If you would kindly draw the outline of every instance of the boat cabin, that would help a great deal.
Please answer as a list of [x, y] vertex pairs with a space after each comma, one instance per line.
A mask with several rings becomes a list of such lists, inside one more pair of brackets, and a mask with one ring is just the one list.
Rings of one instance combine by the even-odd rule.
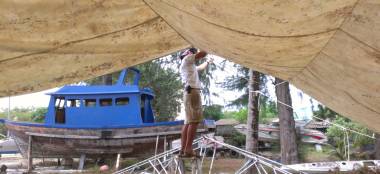
[[121, 71], [118, 80], [115, 85], [99, 85], [95, 86], [81, 85], [75, 86], [69, 85], [61, 88], [55, 92], [48, 94], [51, 96], [45, 120], [45, 124], [54, 125], [81, 126], [101, 127], [114, 126], [139, 125], [146, 123], [154, 123], [154, 114], [151, 106], [152, 100], [154, 96], [152, 91], [148, 88], [141, 89], [138, 85], [140, 77], [140, 71], [134, 68], [129, 68]]

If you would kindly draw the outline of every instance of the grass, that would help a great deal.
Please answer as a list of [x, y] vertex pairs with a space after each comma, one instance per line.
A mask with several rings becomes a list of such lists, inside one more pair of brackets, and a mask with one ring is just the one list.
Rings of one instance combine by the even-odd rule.
[[335, 149], [329, 146], [323, 146], [323, 147], [322, 151], [316, 151], [315, 147], [314, 145], [306, 144], [301, 144], [299, 148], [299, 157], [301, 162], [306, 162], [304, 163], [313, 162], [332, 161], [337, 161], [342, 160], [334, 153]]

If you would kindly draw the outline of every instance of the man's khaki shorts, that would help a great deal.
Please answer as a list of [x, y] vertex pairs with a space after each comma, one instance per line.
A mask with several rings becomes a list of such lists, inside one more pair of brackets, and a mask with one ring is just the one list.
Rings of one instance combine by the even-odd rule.
[[203, 119], [203, 115], [201, 98], [200, 91], [199, 89], [191, 89], [191, 92], [189, 93], [188, 94], [185, 90], [184, 93], [184, 100], [186, 117], [185, 120], [185, 124], [196, 123], [200, 123]]

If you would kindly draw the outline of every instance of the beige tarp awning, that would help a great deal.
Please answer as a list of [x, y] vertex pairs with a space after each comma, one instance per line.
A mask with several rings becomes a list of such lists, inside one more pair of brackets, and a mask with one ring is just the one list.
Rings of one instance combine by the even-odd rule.
[[334, 110], [371, 128], [380, 132], [380, 0], [310, 0], [304, 1], [286, 0], [199, 0], [195, 1], [181, 0], [10, 0], [1, 0], [0, 8], [0, 96], [14, 95], [41, 90], [93, 77], [153, 59], [193, 45], [251, 68], [285, 79]]

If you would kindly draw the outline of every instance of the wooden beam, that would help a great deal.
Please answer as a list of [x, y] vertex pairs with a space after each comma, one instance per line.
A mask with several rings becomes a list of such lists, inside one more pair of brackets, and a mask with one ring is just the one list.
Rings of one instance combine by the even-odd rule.
[[[50, 134], [38, 133], [30, 132], [26, 132], [27, 135], [29, 135], [37, 137], [59, 138], [68, 139], [101, 139], [101, 137], [99, 136], [93, 136], [75, 135], [68, 135]], [[170, 131], [166, 132], [162, 132], [144, 133], [138, 134], [120, 135], [109, 137], [112, 138], [117, 139], [134, 138], [149, 137], [153, 137], [169, 135], [174, 135], [181, 134], [181, 131]], [[198, 129], [197, 131], [198, 133], [207, 131], [204, 129]]]
[[[149, 137], [153, 137], [169, 135], [176, 135], [181, 134], [181, 131], [169, 131], [165, 132], [157, 132], [149, 133], [133, 134], [128, 135], [114, 136], [110, 138], [116, 138], [120, 139], [127, 138], [132, 138]], [[206, 129], [198, 129], [197, 132], [200, 133], [202, 132], [206, 132]]]
[[100, 139], [100, 136], [90, 136], [74, 135], [67, 135], [51, 134], [36, 133], [32, 132], [26, 132], [27, 135], [39, 137], [44, 137], [55, 138], [72, 139]]

